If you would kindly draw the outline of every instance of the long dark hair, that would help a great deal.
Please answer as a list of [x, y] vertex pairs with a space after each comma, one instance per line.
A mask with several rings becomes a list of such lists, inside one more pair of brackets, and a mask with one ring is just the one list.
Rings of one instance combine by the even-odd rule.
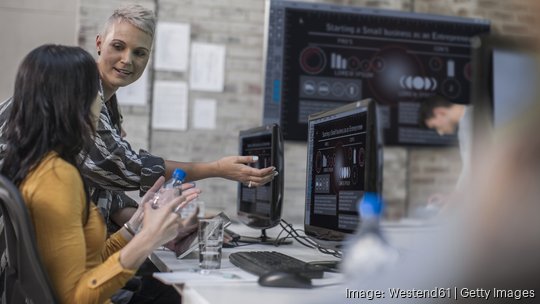
[[1, 172], [19, 186], [30, 171], [51, 151], [56, 151], [62, 159], [72, 164], [79, 169], [78, 158], [79, 153], [92, 145], [94, 129], [91, 107], [97, 96], [99, 84], [99, 75], [96, 63], [90, 54], [81, 48], [75, 47], [49, 44], [40, 46], [29, 53], [23, 60], [17, 72], [11, 110], [4, 130], [7, 148]]

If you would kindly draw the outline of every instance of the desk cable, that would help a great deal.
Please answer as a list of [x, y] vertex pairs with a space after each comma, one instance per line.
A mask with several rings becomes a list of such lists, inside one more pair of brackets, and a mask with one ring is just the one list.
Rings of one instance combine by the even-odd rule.
[[[279, 246], [283, 241], [287, 239], [292, 238], [301, 244], [307, 247], [312, 249], [316, 249], [320, 252], [324, 254], [328, 254], [341, 259], [342, 254], [340, 251], [323, 247], [318, 244], [314, 241], [308, 237], [304, 235], [300, 235], [299, 232], [305, 233], [303, 229], [296, 229], [289, 223], [281, 218], [280, 225], [282, 229], [276, 238], [274, 245]], [[284, 237], [280, 237], [283, 233], [287, 233]]]

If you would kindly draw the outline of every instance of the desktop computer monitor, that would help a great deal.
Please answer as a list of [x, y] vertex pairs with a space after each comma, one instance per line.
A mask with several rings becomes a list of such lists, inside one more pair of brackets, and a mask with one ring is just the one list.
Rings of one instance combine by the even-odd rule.
[[238, 186], [237, 207], [237, 214], [241, 222], [252, 228], [261, 229], [263, 234], [259, 240], [264, 242], [266, 239], [265, 229], [273, 227], [277, 225], [281, 218], [283, 195], [284, 174], [283, 147], [283, 140], [280, 128], [276, 123], [247, 130], [240, 131], [239, 136], [239, 151], [240, 155], [248, 156], [249, 155], [258, 156], [258, 161], [250, 165], [256, 168], [263, 168], [274, 166], [279, 173], [272, 181], [262, 186], [256, 187], [249, 187], [240, 182]]
[[503, 37], [495, 35], [484, 35], [473, 38], [472, 43], [472, 82], [471, 99], [474, 106], [473, 115], [474, 136], [473, 147], [474, 156], [479, 158], [486, 145], [493, 144], [492, 131], [503, 127], [525, 113], [537, 100], [539, 95], [538, 85], [540, 78], [539, 54], [534, 46], [528, 41], [515, 38]]
[[332, 110], [310, 115], [308, 121], [307, 165], [304, 232], [324, 248], [339, 249], [343, 240], [357, 228], [360, 218], [357, 206], [364, 193], [369, 192], [382, 193], [382, 141], [379, 123], [377, 117], [377, 109], [374, 101], [367, 99], [345, 105]]
[[279, 122], [286, 140], [305, 141], [307, 137], [307, 122], [309, 114], [327, 110], [366, 98], [373, 98], [379, 105], [382, 115], [384, 137], [386, 145], [411, 145], [446, 146], [455, 144], [455, 136], [439, 137], [434, 130], [425, 129], [418, 125], [417, 116], [421, 100], [438, 93], [451, 101], [469, 104], [470, 72], [470, 37], [490, 31], [490, 21], [486, 20], [360, 7], [356, 5], [339, 5], [321, 2], [357, 3], [361, 1], [301, 1], [267, 0], [265, 20], [265, 45], [264, 50], [265, 66], [263, 123]]
[[471, 173], [474, 181], [480, 170], [480, 166], [485, 158], [485, 152], [494, 148], [492, 146], [495, 142], [494, 131], [503, 128], [508, 124], [514, 122], [530, 108], [537, 100], [540, 77], [539, 57], [536, 48], [528, 41], [520, 39], [493, 35], [482, 35], [472, 39], [472, 72], [471, 101], [474, 106], [473, 115], [473, 129]]

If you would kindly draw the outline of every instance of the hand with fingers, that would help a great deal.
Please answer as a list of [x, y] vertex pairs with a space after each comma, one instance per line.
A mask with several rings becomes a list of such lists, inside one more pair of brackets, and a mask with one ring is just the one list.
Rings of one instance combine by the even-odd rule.
[[[179, 214], [181, 214], [181, 209], [185, 206], [186, 206], [191, 202], [199, 197], [199, 196], [202, 191], [198, 188], [196, 188], [194, 183], [187, 183], [182, 185], [182, 196], [185, 197], [185, 202], [178, 206], [174, 211], [175, 212]], [[197, 215], [198, 211], [193, 214]]]
[[[202, 191], [192, 185], [184, 183], [181, 196], [173, 198], [169, 198], [169, 201], [165, 202], [157, 209], [153, 209], [149, 204], [145, 204], [144, 208], [143, 225], [141, 233], [149, 231], [150, 235], [155, 235], [156, 239], [163, 238], [158, 245], [161, 245], [175, 238], [178, 234], [180, 230], [185, 228], [194, 229], [191, 227], [185, 227], [194, 220], [189, 218], [185, 221], [180, 217], [180, 210], [191, 201], [197, 198]], [[152, 210], [149, 214], [148, 210]], [[194, 215], [196, 218], [196, 213]]]
[[[143, 197], [139, 206], [129, 221], [124, 224], [124, 226], [130, 233], [134, 235], [140, 230], [144, 215], [144, 205], [148, 203], [149, 204], [154, 207], [154, 205], [150, 204], [153, 200], [156, 192], [159, 191], [166, 179], [163, 176], [159, 178]], [[181, 207], [187, 204], [197, 198], [201, 191], [200, 189], [196, 188], [194, 183], [186, 183], [181, 185], [182, 192], [184, 196], [185, 202], [178, 206], [174, 212], [180, 212]], [[166, 196], [162, 196], [162, 205], [166, 205], [174, 200], [176, 198], [173, 196], [168, 197]]]
[[222, 158], [217, 161], [218, 171], [223, 178], [240, 182], [249, 187], [259, 187], [273, 180], [273, 178], [280, 172], [277, 172], [275, 167], [270, 167], [259, 169], [249, 166], [249, 164], [255, 163], [259, 160], [257, 156], [228, 156]]
[[141, 225], [143, 220], [144, 209], [144, 205], [152, 201], [155, 195], [159, 190], [165, 181], [165, 179], [162, 175], [146, 193], [143, 197], [136, 211], [128, 222], [125, 223], [124, 226], [132, 235], [139, 231]]
[[175, 237], [179, 228], [180, 228], [182, 222], [179, 214], [174, 210], [186, 202], [184, 195], [175, 199], [167, 205], [157, 209], [152, 208], [149, 203], [144, 205], [144, 215], [142, 227], [139, 235], [143, 235], [152, 236], [155, 248], [169, 241]]
[[[152, 197], [151, 193], [147, 194], [143, 200], [139, 209], [135, 214], [140, 218], [142, 215], [142, 224], [139, 232], [133, 236], [127, 245], [121, 250], [120, 261], [125, 268], [136, 269], [153, 250], [175, 238], [178, 234], [180, 230], [185, 224], [182, 220], [179, 210], [190, 201], [196, 198], [201, 190], [191, 186], [191, 188], [185, 190], [182, 195], [172, 198], [158, 208], [152, 208], [152, 204], [149, 203]], [[165, 178], [160, 178], [154, 185], [151, 190], [155, 191], [160, 187]], [[125, 228], [131, 233], [127, 227]]]

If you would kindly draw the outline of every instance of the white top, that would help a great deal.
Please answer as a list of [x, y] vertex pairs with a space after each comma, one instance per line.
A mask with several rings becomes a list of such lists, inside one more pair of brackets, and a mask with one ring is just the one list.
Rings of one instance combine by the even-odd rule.
[[458, 135], [460, 151], [460, 154], [462, 162], [462, 167], [460, 175], [457, 182], [456, 189], [458, 190], [462, 190], [470, 176], [471, 156], [472, 134], [472, 114], [473, 110], [472, 106], [466, 106], [462, 117], [460, 120], [458, 130]]

